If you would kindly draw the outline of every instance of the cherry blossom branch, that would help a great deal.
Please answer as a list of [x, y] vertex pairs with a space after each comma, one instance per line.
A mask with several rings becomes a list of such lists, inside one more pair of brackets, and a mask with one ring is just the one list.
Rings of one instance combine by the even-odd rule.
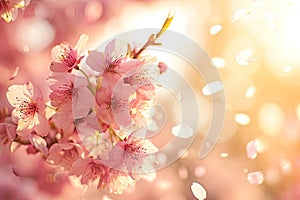
[[148, 40], [140, 50], [136, 53], [133, 56], [134, 59], [137, 59], [142, 52], [148, 47], [152, 45], [161, 45], [161, 43], [156, 43], [156, 41], [167, 29], [170, 25], [173, 19], [174, 15], [174, 12], [172, 15], [170, 11], [168, 15], [168, 16], [165, 21], [162, 27], [159, 32], [155, 34], [151, 34]]

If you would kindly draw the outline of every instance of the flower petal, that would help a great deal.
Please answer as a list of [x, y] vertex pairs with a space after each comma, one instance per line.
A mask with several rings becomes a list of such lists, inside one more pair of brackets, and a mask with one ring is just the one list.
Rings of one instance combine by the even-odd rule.
[[198, 200], [202, 200], [206, 199], [207, 196], [206, 191], [202, 185], [196, 182], [193, 182], [191, 186], [191, 189], [193, 194]]
[[89, 39], [89, 36], [87, 34], [84, 34], [80, 35], [80, 37], [74, 48], [76, 50], [77, 50], [78, 55], [82, 52], [86, 45]]
[[10, 104], [14, 107], [15, 107], [19, 104], [19, 100], [16, 98], [19, 98], [29, 100], [27, 96], [25, 96], [23, 92], [24, 88], [24, 85], [11, 85], [8, 89], [8, 90], [6, 94], [8, 100]]
[[93, 69], [94, 70], [98, 72], [102, 72], [106, 69], [107, 65], [106, 58], [105, 59], [105, 54], [101, 52], [99, 52], [95, 50], [92, 50], [86, 60], [87, 65]]
[[35, 125], [34, 129], [38, 135], [43, 136], [47, 136], [50, 130], [49, 126], [48, 121], [46, 118], [46, 117], [39, 113], [36, 113], [35, 117], [34, 121], [35, 119]]

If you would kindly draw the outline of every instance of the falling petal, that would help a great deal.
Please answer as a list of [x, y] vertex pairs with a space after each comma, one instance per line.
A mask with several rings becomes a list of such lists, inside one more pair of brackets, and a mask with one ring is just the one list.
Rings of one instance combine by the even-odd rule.
[[254, 140], [250, 141], [247, 145], [246, 150], [247, 150], [247, 154], [248, 158], [253, 159], [255, 159], [256, 158], [258, 154], [257, 152], [257, 148], [256, 144]]
[[244, 113], [236, 113], [234, 117], [234, 120], [240, 125], [246, 125], [250, 124], [251, 120], [249, 116], [250, 115], [248, 115]]
[[259, 185], [263, 183], [264, 179], [264, 174], [260, 171], [254, 171], [256, 172], [252, 172], [248, 173], [247, 178], [248, 182], [252, 185]]
[[194, 131], [191, 127], [186, 124], [182, 124], [184, 123], [180, 124], [179, 124], [173, 127], [171, 131], [174, 136], [185, 139], [192, 137], [194, 135]]
[[221, 57], [213, 57], [212, 60], [213, 63], [216, 68], [224, 68], [226, 64], [226, 61]]
[[245, 97], [249, 99], [253, 97], [256, 91], [256, 88], [254, 86], [250, 86], [246, 91], [245, 93]]
[[215, 35], [219, 33], [222, 29], [222, 26], [218, 24], [217, 25], [213, 25], [210, 29], [210, 33], [211, 35]]
[[202, 200], [206, 199], [207, 195], [206, 191], [203, 186], [196, 182], [193, 182], [191, 186], [191, 189], [193, 194], [198, 200]]
[[214, 81], [210, 83], [209, 83], [203, 87], [202, 92], [204, 96], [206, 96], [214, 94], [222, 90], [223, 90], [223, 84], [219, 81]]
[[233, 23], [240, 19], [240, 18], [245, 16], [248, 15], [252, 14], [253, 13], [249, 10], [243, 9], [237, 9], [239, 10], [235, 10], [231, 16], [231, 19], [232, 23]]
[[226, 158], [230, 155], [228, 153], [224, 152], [220, 154], [220, 157], [222, 158]]
[[263, 141], [259, 139], [254, 139], [256, 140], [252, 140], [247, 144], [246, 149], [248, 158], [253, 159], [255, 159], [259, 153], [261, 153], [265, 152], [267, 148], [267, 144]]
[[19, 70], [19, 66], [17, 66], [11, 76], [9, 80], [11, 80], [15, 79], [18, 74]]
[[250, 62], [254, 61], [254, 58], [250, 57], [253, 55], [253, 50], [251, 49], [245, 49], [243, 50], [238, 53], [237, 53], [235, 58], [237, 63], [242, 66], [246, 66], [249, 65]]

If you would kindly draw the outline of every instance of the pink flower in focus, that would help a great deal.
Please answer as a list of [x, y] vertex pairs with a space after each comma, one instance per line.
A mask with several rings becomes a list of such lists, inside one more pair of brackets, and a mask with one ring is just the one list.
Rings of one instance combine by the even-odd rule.
[[87, 184], [96, 180], [97, 179], [99, 179], [98, 188], [102, 188], [104, 184], [109, 182], [109, 168], [99, 159], [88, 158], [84, 158], [78, 160], [73, 163], [70, 173], [72, 175], [81, 176], [81, 183], [83, 184]]
[[149, 158], [151, 157], [150, 154], [157, 151], [157, 148], [149, 141], [143, 141], [135, 139], [134, 136], [137, 132], [133, 132], [129, 137], [124, 139], [124, 140], [117, 143], [112, 150], [110, 154], [110, 163], [112, 164], [114, 168], [124, 172], [128, 172], [131, 177], [134, 173], [144, 173], [148, 172], [153, 169], [152, 164]]
[[91, 51], [86, 61], [89, 66], [94, 70], [102, 73], [106, 71], [114, 72], [120, 63], [124, 60], [127, 53], [127, 45], [126, 43], [122, 43], [122, 41], [118, 40], [115, 39], [108, 43], [106, 47], [105, 48], [105, 52], [99, 52], [95, 50]]
[[79, 69], [78, 65], [81, 61], [84, 56], [80, 56], [80, 55], [88, 40], [88, 36], [86, 34], [82, 34], [74, 48], [68, 43], [67, 42], [63, 42], [53, 47], [51, 52], [53, 61], [51, 63], [50, 70], [54, 72], [70, 72], [74, 69], [72, 68]]
[[74, 162], [79, 159], [82, 152], [82, 151], [81, 147], [77, 144], [69, 143], [65, 143], [61, 144], [55, 143], [55, 144], [51, 146], [47, 159], [50, 163], [64, 167], [65, 170], [69, 170]]
[[93, 106], [94, 102], [94, 98], [90, 91], [89, 91], [87, 87], [88, 83], [84, 77], [76, 77], [75, 75], [67, 73], [54, 73], [50, 78], [50, 88], [52, 91], [49, 96], [51, 100], [51, 105], [57, 108], [55, 114], [51, 117], [57, 127], [61, 129], [66, 133], [74, 132], [74, 122], [73, 124], [74, 119], [85, 117]]
[[110, 42], [109, 42], [105, 48], [105, 52], [99, 52], [95, 50], [90, 52], [89, 56], [87, 58], [86, 63], [94, 70], [98, 72], [105, 77], [104, 73], [123, 74], [139, 66], [142, 62], [142, 61], [135, 59], [127, 60], [126, 56], [128, 47], [126, 43], [120, 40], [115, 39]]
[[97, 114], [98, 118], [100, 119], [107, 124], [111, 124], [114, 122], [116, 122], [117, 127], [122, 126], [127, 126], [131, 123], [129, 107], [129, 97], [133, 94], [135, 90], [131, 86], [125, 85], [122, 84], [122, 82], [118, 82], [121, 84], [117, 84], [117, 85], [114, 89], [114, 91], [112, 91], [108, 88], [102, 87], [96, 92], [96, 100], [98, 105]]
[[17, 125], [10, 119], [12, 118], [7, 118], [6, 117], [5, 122], [0, 123], [0, 154], [4, 152], [8, 152], [8, 151], [13, 140], [15, 139], [16, 135], [16, 131]]
[[49, 126], [48, 121], [45, 116], [45, 105], [43, 101], [43, 97], [41, 92], [38, 87], [33, 87], [32, 83], [28, 83], [24, 85], [13, 85], [8, 88], [8, 92], [6, 93], [9, 103], [15, 108], [12, 113], [13, 119], [17, 119], [17, 134], [25, 139], [29, 138], [33, 130], [39, 135], [44, 136], [48, 135], [49, 131]]
[[0, 0], [0, 13], [1, 17], [4, 21], [8, 23], [15, 20], [18, 14], [18, 9], [23, 9], [27, 6], [28, 6], [31, 0]]
[[146, 89], [153, 90], [154, 88], [152, 84], [152, 82], [156, 81], [158, 78], [160, 74], [160, 69], [153, 59], [149, 59], [144, 61], [145, 63], [131, 72], [131, 75], [124, 78], [124, 82], [125, 84], [129, 84], [133, 87], [135, 88], [139, 88], [142, 87]]

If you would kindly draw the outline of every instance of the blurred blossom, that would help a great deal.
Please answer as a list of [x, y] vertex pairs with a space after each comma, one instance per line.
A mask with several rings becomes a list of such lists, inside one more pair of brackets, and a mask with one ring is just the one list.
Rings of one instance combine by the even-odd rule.
[[10, 38], [14, 41], [12, 41], [20, 52], [29, 53], [37, 53], [41, 51], [51, 44], [55, 37], [55, 32], [51, 24], [46, 20], [42, 18], [37, 17], [33, 17], [31, 18], [23, 19], [17, 27], [17, 29], [15, 33], [14, 34], [14, 38]]
[[200, 177], [204, 176], [206, 172], [206, 168], [203, 166], [198, 166], [194, 169], [194, 173], [196, 177]]
[[288, 174], [291, 173], [292, 169], [292, 165], [290, 161], [286, 159], [282, 159], [284, 160], [281, 160], [279, 164], [280, 164], [280, 168], [281, 170], [284, 174]]
[[259, 139], [254, 139], [256, 140], [252, 140], [249, 142], [248, 143], [246, 147], [247, 154], [248, 158], [253, 159], [255, 159], [259, 153], [261, 153], [265, 152], [267, 147], [266, 143]]
[[85, 6], [84, 13], [86, 18], [88, 22], [94, 22], [100, 19], [103, 13], [103, 6], [101, 1], [97, 0], [91, 0], [93, 1], [88, 1]]
[[281, 132], [285, 122], [285, 114], [281, 107], [278, 104], [270, 102], [265, 104], [261, 107], [261, 108], [258, 114], [258, 122], [261, 129], [264, 132], [268, 135], [270, 136], [274, 136], [276, 137]]
[[263, 183], [264, 179], [264, 174], [260, 171], [254, 171], [256, 172], [251, 172], [247, 174], [247, 179], [250, 184], [255, 185], [259, 185]]

